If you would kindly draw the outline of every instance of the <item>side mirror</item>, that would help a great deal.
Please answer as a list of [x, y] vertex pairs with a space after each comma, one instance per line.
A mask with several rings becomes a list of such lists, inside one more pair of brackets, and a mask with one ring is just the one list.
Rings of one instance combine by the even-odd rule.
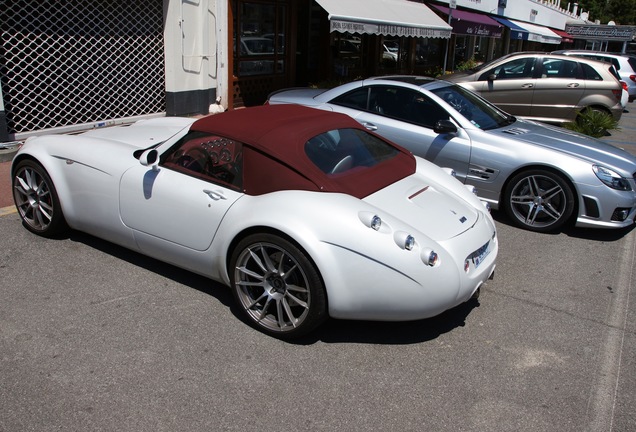
[[434, 131], [434, 132], [438, 134], [455, 133], [458, 131], [457, 128], [454, 123], [453, 123], [449, 120], [440, 120], [435, 124]]
[[157, 170], [158, 152], [155, 148], [146, 150], [142, 153], [139, 159], [141, 165], [146, 166], [152, 166], [153, 170]]
[[488, 75], [487, 79], [489, 80], [487, 81], [493, 81], [497, 79], [497, 75], [493, 73], [493, 74]]

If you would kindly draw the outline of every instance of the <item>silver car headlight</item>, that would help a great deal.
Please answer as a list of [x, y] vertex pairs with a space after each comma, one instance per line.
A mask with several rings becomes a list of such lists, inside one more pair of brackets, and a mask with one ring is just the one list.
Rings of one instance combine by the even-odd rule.
[[628, 191], [632, 189], [627, 179], [626, 179], [614, 171], [605, 167], [596, 164], [592, 166], [595, 175], [599, 178], [599, 180], [609, 187], [613, 189], [624, 191]]

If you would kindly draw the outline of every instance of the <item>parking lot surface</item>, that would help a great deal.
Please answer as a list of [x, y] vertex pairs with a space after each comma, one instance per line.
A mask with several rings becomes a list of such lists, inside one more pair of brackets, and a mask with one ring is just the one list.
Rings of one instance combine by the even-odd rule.
[[[568, 229], [558, 234], [537, 234], [513, 228], [503, 216], [496, 214], [501, 248], [495, 278], [484, 287], [479, 301], [470, 302], [432, 319], [405, 323], [381, 323], [332, 320], [309, 337], [290, 344], [262, 335], [239, 320], [227, 287], [77, 232], [52, 241], [35, 236], [23, 229], [15, 212], [7, 212], [0, 220], [0, 431], [96, 430], [111, 431], [309, 430], [498, 431], [636, 431], [636, 287], [636, 229], [616, 231]], [[625, 139], [612, 135], [615, 144], [633, 150], [632, 132], [622, 129]]]

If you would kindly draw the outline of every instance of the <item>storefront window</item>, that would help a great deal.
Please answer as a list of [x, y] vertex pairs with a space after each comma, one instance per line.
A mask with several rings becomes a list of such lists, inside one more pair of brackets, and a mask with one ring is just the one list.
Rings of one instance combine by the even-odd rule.
[[443, 53], [445, 49], [446, 40], [438, 38], [416, 38], [415, 55], [415, 65], [419, 68], [428, 68], [432, 69], [441, 67], [440, 58], [440, 53]]
[[397, 67], [400, 58], [401, 52], [401, 48], [400, 39], [397, 38], [384, 37], [380, 39], [382, 45], [381, 48], [382, 57], [381, 55], [381, 65], [383, 68], [394, 69]]
[[337, 76], [345, 77], [362, 68], [363, 39], [360, 35], [356, 35], [349, 33], [331, 33], [331, 43], [334, 67], [334, 71]]
[[238, 7], [234, 4], [234, 75], [239, 76], [278, 74], [284, 73], [285, 67], [284, 55], [285, 49], [285, 36], [284, 27], [286, 10], [284, 6], [272, 4], [254, 3], [239, 3]]

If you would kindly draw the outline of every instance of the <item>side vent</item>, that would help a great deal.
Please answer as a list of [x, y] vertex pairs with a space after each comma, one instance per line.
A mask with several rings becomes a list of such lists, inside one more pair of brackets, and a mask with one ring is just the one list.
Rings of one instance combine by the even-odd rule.
[[467, 177], [475, 179], [484, 180], [492, 180], [499, 174], [499, 170], [496, 170], [492, 168], [485, 167], [474, 165], [470, 165], [468, 171], [468, 175]]

